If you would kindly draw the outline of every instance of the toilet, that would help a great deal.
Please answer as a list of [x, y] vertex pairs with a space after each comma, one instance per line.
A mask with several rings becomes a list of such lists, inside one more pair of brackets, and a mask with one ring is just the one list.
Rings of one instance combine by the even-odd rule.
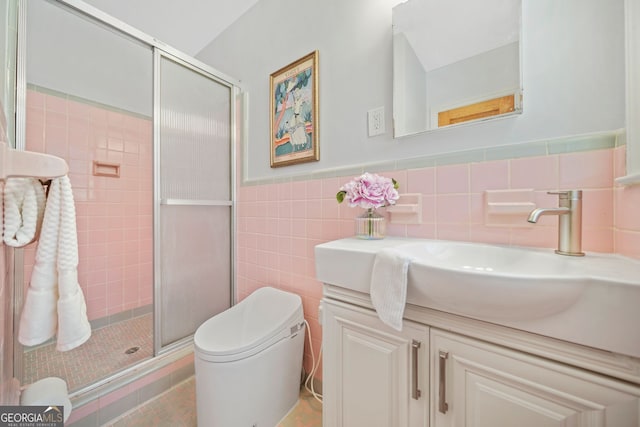
[[263, 287], [254, 292], [238, 304], [204, 322], [196, 331], [194, 339], [197, 421], [199, 427], [274, 427], [297, 403], [300, 389], [305, 329], [301, 298], [297, 295], [270, 287]]

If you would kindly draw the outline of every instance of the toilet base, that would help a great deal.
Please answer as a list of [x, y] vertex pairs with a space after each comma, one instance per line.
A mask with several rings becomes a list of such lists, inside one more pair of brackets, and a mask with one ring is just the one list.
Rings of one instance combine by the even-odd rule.
[[298, 402], [300, 386], [305, 328], [303, 328], [294, 335], [281, 340], [261, 352], [241, 360], [218, 363], [203, 359], [195, 352], [197, 418], [199, 427], [226, 427], [233, 426], [244, 427], [274, 427]]

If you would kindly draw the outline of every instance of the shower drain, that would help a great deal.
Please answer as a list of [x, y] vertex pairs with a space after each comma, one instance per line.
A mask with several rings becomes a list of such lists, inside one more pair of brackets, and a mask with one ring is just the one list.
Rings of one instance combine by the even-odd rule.
[[140, 348], [141, 347], [135, 346], [130, 348], [126, 350], [125, 349], [125, 354], [132, 354], [137, 352]]

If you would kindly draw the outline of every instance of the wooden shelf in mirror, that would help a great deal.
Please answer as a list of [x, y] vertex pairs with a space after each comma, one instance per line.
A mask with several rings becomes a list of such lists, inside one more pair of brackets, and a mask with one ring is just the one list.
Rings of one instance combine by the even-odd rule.
[[513, 112], [515, 108], [515, 96], [513, 94], [459, 107], [438, 113], [438, 127], [441, 127], [464, 122], [503, 114]]

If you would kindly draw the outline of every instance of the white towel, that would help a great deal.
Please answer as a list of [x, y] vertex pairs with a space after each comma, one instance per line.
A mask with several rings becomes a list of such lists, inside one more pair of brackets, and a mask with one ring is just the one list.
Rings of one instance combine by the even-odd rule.
[[57, 260], [59, 297], [58, 302], [58, 319], [57, 350], [62, 351], [70, 350], [86, 342], [91, 335], [91, 329], [86, 312], [86, 304], [83, 293], [78, 281], [78, 250], [75, 205], [69, 177], [65, 176], [60, 179], [61, 202], [60, 233], [58, 244], [58, 255]]
[[57, 350], [62, 351], [70, 350], [86, 342], [91, 334], [91, 329], [86, 313], [86, 303], [77, 278], [78, 253], [75, 208], [70, 182], [68, 176], [52, 179], [47, 200], [41, 234], [36, 253], [36, 259], [20, 322], [19, 340], [23, 345], [32, 346], [44, 342], [57, 333]]
[[402, 331], [402, 320], [406, 302], [407, 284], [408, 271], [411, 259], [397, 250], [392, 248], [382, 250], [377, 253], [374, 262], [372, 273], [370, 289], [370, 294], [373, 305], [376, 310], [379, 317], [384, 323], [399, 331]]
[[19, 342], [24, 345], [31, 346], [43, 343], [54, 335], [57, 327], [57, 311], [56, 307], [58, 296], [56, 263], [59, 228], [60, 207], [59, 184], [58, 180], [52, 180], [49, 189], [49, 196], [47, 200], [42, 228], [36, 252], [36, 258], [19, 325]]
[[22, 247], [34, 241], [38, 236], [43, 218], [45, 202], [45, 197], [44, 190], [41, 183], [36, 178], [10, 178], [6, 180], [3, 197], [4, 199], [4, 215], [3, 238], [4, 242], [9, 246], [16, 247]]

